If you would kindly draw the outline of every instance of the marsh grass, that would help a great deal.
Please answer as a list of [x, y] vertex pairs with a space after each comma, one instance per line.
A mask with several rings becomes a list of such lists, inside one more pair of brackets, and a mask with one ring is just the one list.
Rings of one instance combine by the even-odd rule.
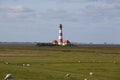
[[[3, 80], [6, 74], [10, 73], [13, 74], [13, 80], [84, 80], [84, 78], [88, 78], [91, 80], [120, 80], [120, 47], [118, 46], [83, 46], [79, 47], [75, 46], [65, 46], [63, 47], [59, 46], [51, 47], [47, 46], [42, 47], [32, 46], [0, 46], [0, 80]], [[71, 76], [70, 77], [66, 77], [65, 74], [67, 74], [68, 72]], [[89, 72], [93, 72], [94, 74], [91, 76], [90, 77]], [[23, 64], [30, 64], [30, 66], [23, 66]], [[8, 64], [5, 63], [8, 62]]]

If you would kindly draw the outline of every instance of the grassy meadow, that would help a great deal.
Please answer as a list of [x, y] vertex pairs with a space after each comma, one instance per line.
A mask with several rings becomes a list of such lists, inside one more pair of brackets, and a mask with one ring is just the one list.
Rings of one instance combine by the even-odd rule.
[[[120, 80], [120, 46], [79, 46], [81, 47], [73, 46], [49, 46], [38, 47], [36, 46], [0, 46], [0, 80], [3, 80], [6, 74], [10, 73], [13, 74], [13, 79], [11, 80], [84, 80], [84, 78], [88, 78], [90, 80]], [[70, 77], [68, 77], [64, 74], [70, 74]], [[93, 75], [88, 74], [92, 71]]]

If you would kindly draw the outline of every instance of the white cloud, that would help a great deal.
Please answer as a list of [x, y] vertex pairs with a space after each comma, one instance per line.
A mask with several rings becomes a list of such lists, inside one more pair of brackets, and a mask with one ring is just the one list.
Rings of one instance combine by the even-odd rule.
[[70, 11], [62, 9], [48, 9], [50, 10], [45, 11], [47, 12], [39, 13], [39, 18], [43, 19], [41, 20], [50, 21], [48, 20], [52, 21], [50, 20], [61, 22], [61, 21], [68, 22], [73, 22], [78, 20], [78, 18], [77, 18], [73, 15], [72, 14]]
[[20, 17], [18, 18], [23, 17], [21, 18], [26, 17], [27, 17], [34, 13], [34, 11], [32, 9], [25, 7], [21, 5], [16, 5], [18, 6], [0, 6], [0, 17], [9, 18], [15, 18]]
[[32, 11], [32, 10], [21, 5], [16, 5], [18, 6], [12, 6], [4, 7], [0, 7], [0, 11], [7, 12], [28, 12]]
[[[10, 18], [27, 18], [34, 17], [34, 20], [36, 17], [38, 21], [38, 19], [46, 21], [51, 20], [58, 21], [75, 22], [81, 21], [83, 20], [84, 22], [89, 21], [97, 21], [98, 19], [98, 23], [100, 20], [101, 22], [103, 17], [106, 21], [106, 19], [119, 17], [120, 11], [120, 3], [114, 3], [120, 0], [115, 0], [115, 2], [108, 2], [110, 1], [114, 1], [112, 0], [107, 1], [109, 0], [65, 0], [63, 1], [81, 2], [79, 1], [91, 2], [89, 3], [80, 5], [76, 4], [77, 5], [79, 6], [74, 10], [70, 9], [66, 10], [66, 8], [61, 8], [61, 9], [56, 7], [56, 9], [48, 9], [45, 11], [44, 12], [40, 11], [33, 11], [33, 10], [22, 5], [11, 6], [7, 7], [0, 7], [0, 16], [3, 16], [3, 15]], [[66, 6], [70, 6], [68, 5], [66, 4]], [[75, 5], [74, 2], [73, 5]], [[49, 5], [48, 6], [49, 8]], [[1, 14], [2, 12], [2, 15]], [[94, 20], [91, 20], [92, 19]]]
[[99, 9], [105, 10], [112, 9], [120, 9], [120, 3], [108, 3], [100, 2], [98, 3], [94, 3], [87, 6], [87, 8], [92, 9], [98, 10], [96, 9], [100, 10]]

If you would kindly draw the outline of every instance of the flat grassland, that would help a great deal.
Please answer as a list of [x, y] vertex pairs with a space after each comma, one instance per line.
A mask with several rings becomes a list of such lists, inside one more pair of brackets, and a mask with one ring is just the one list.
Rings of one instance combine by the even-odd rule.
[[[44, 46], [40, 47], [34, 46], [0, 46], [0, 80], [3, 80], [6, 74], [10, 73], [13, 74], [13, 79], [11, 80], [84, 80], [84, 78], [88, 78], [90, 80], [120, 80], [120, 46], [79, 46], [81, 47], [73, 46]], [[70, 74], [70, 76], [68, 77], [64, 74]], [[91, 75], [88, 73], [92, 72], [93, 74]]]

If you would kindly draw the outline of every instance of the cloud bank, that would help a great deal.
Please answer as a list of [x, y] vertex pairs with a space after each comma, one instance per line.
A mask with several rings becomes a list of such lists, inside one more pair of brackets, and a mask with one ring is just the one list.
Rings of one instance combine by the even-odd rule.
[[6, 18], [21, 18], [30, 17], [30, 15], [34, 13], [34, 10], [31, 9], [23, 6], [21, 5], [18, 5], [14, 6], [0, 6], [0, 17], [8, 19]]
[[[31, 17], [33, 18], [37, 18], [45, 21], [46, 20], [61, 21], [70, 22], [68, 21], [73, 22], [78, 22], [83, 20], [84, 21], [85, 19], [85, 23], [87, 20], [88, 22], [95, 21], [95, 22], [98, 21], [98, 22], [103, 20], [104, 22], [104, 20], [115, 19], [120, 19], [117, 17], [120, 17], [119, 15], [120, 13], [120, 3], [117, 2], [120, 2], [119, 0], [108, 0], [110, 1], [106, 0], [61, 0], [64, 1], [73, 2], [77, 2], [77, 3], [73, 3], [74, 5], [78, 5], [79, 6], [75, 9], [70, 10], [65, 9], [61, 8], [63, 9], [58, 8], [54, 9], [46, 9], [44, 12], [31, 9], [31, 8], [23, 6], [24, 5], [8, 6], [0, 6], [0, 15], [1, 17], [18, 18], [25, 18], [23, 19]], [[90, 2], [86, 4], [87, 3], [78, 3], [79, 2], [84, 2], [82, 1], [86, 2]], [[65, 5], [69, 7], [69, 3], [65, 3], [67, 4]], [[82, 8], [81, 9], [81, 4], [82, 4]], [[16, 0], [14, 1], [18, 1], [20, 0]], [[4, 0], [0, 0], [2, 1]], [[54, 1], [56, 0], [52, 0]], [[40, 9], [42, 9], [41, 7]]]

